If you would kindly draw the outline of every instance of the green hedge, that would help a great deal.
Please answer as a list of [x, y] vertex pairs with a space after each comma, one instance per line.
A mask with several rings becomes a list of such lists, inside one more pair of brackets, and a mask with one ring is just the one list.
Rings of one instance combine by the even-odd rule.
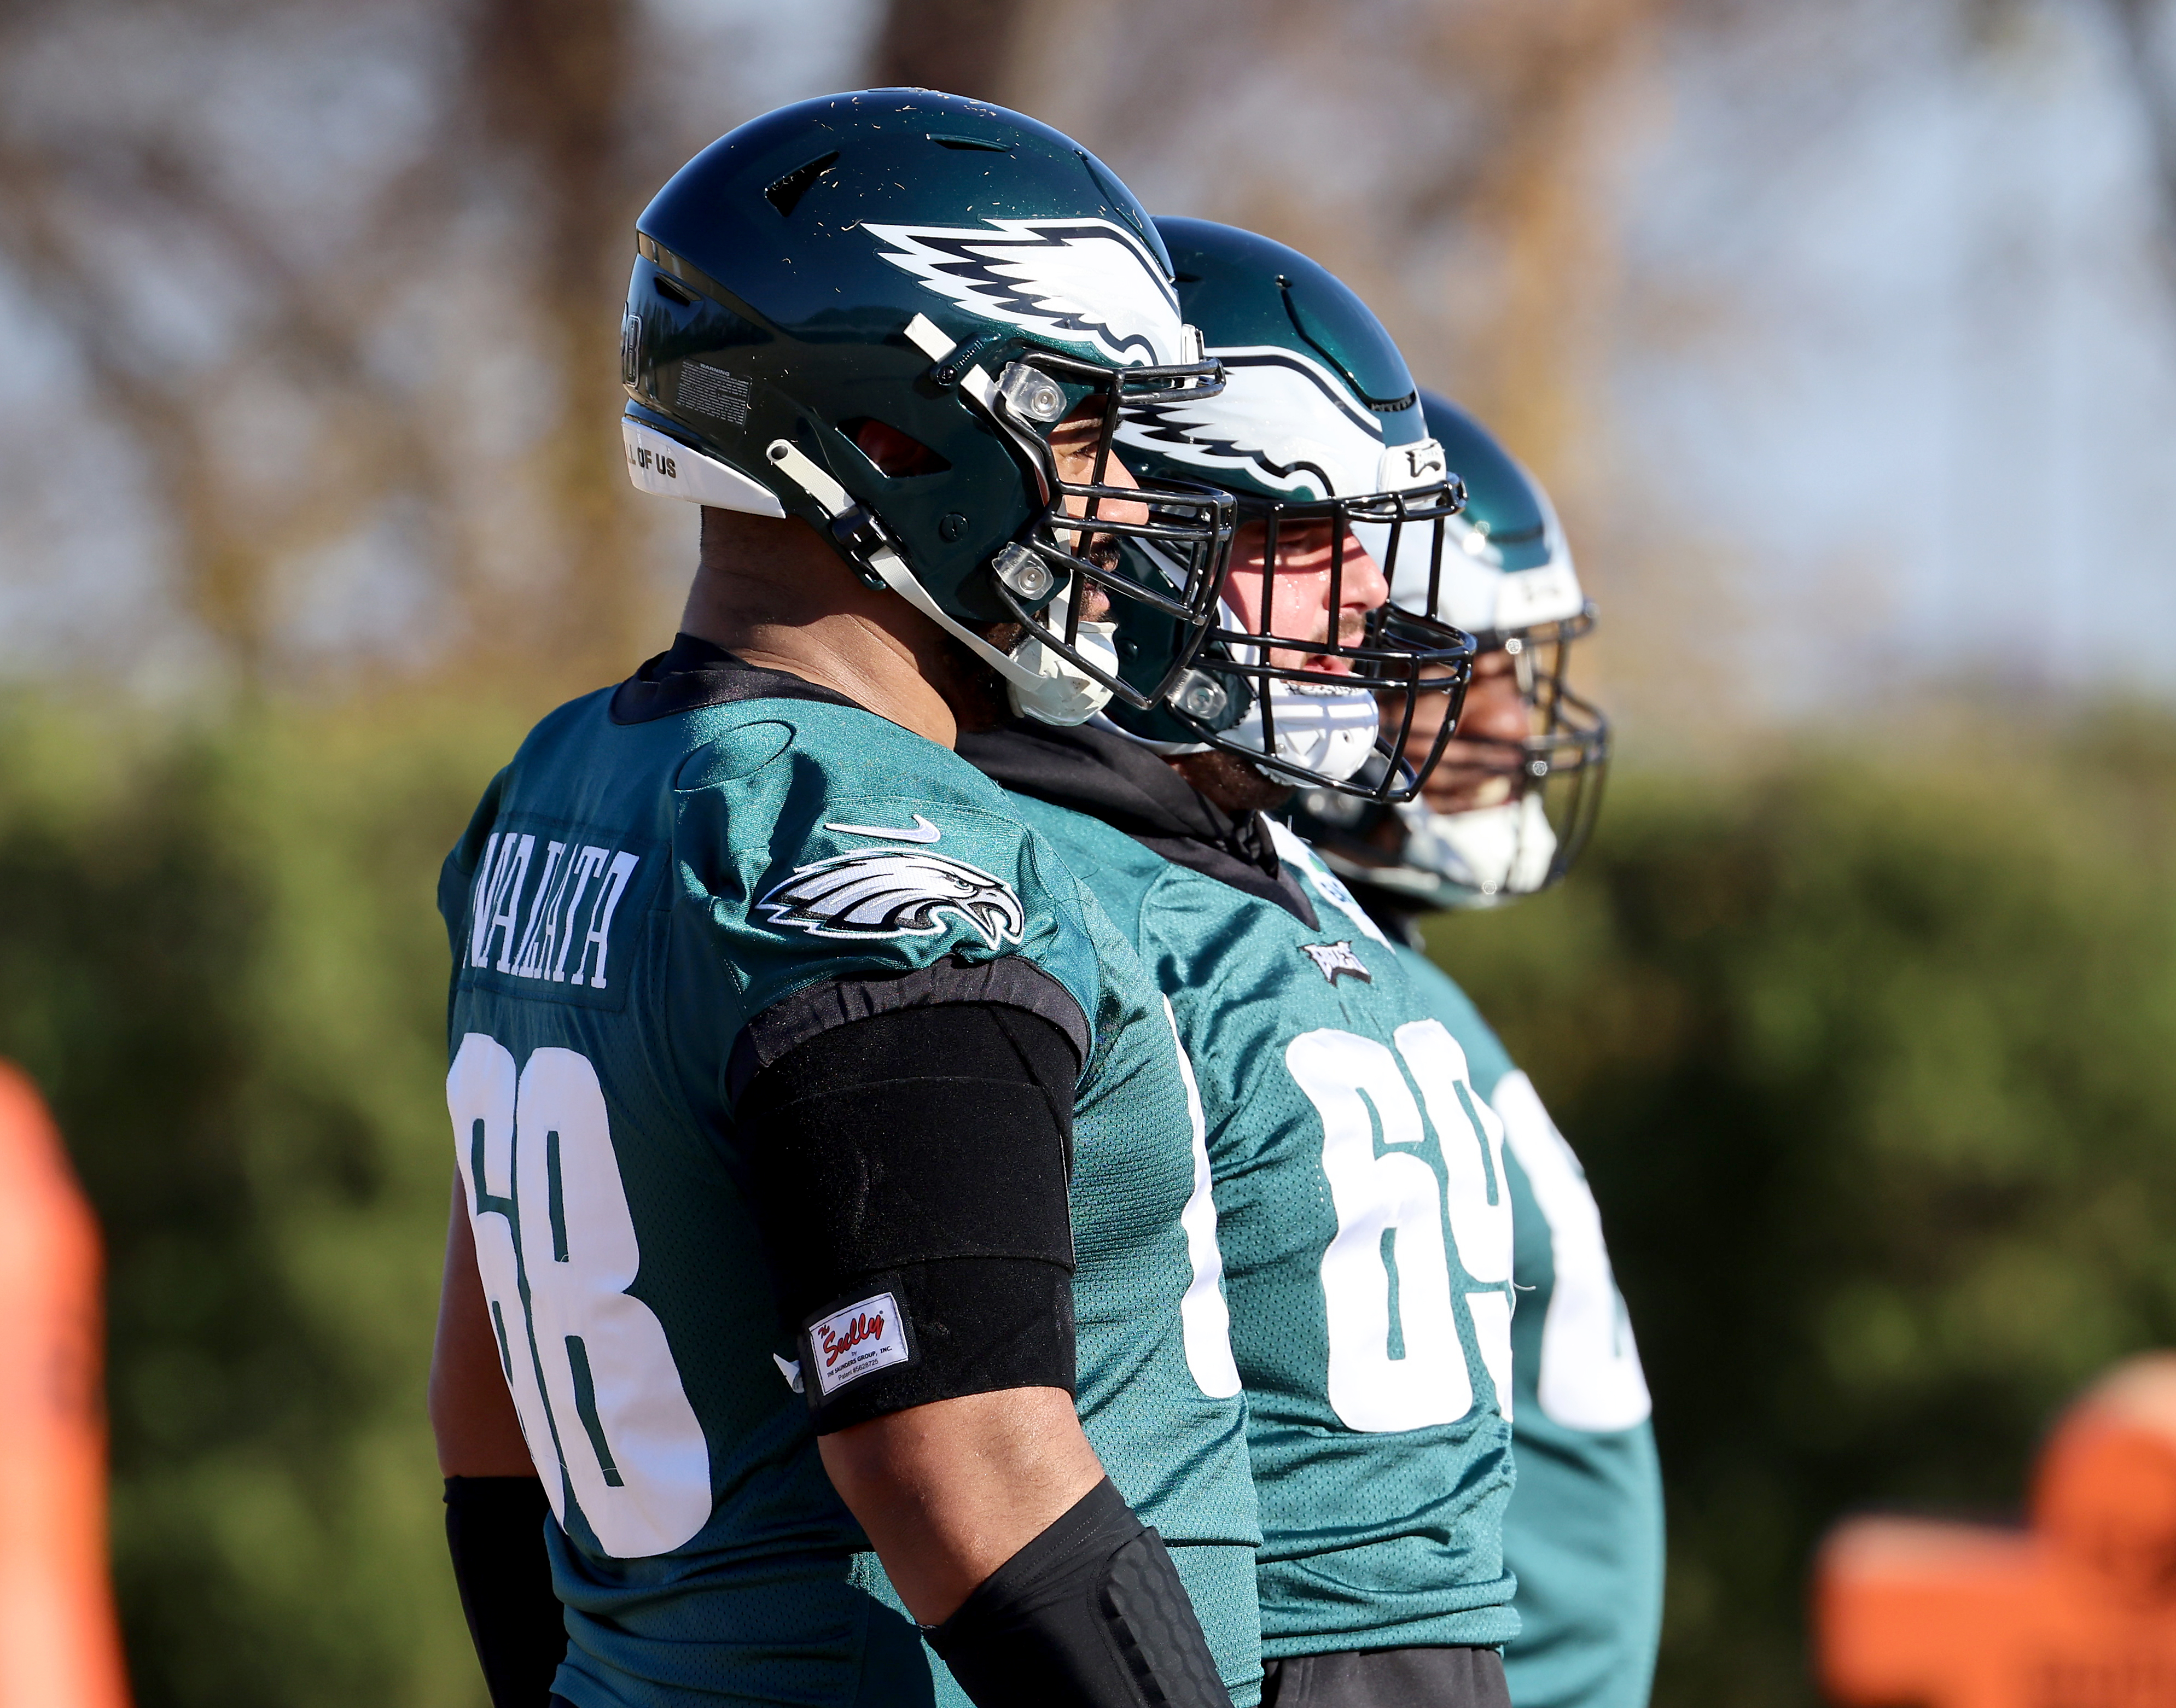
[[1566, 889], [1504, 914], [1444, 922], [1431, 945], [1497, 1022], [1590, 1169], [1653, 1389], [1670, 1505], [1671, 1577], [1658, 1702], [1736, 1707], [1813, 1701], [1801, 1629], [1809, 1549], [1837, 1514], [1871, 1505], [2014, 1519], [2035, 1444], [2056, 1409], [2098, 1369], [2130, 1352], [2176, 1338], [2176, 729], [2130, 718], [2036, 746], [1999, 727], [1976, 764], [1943, 751], [1798, 758], [1757, 777], [1627, 786], [1608, 807], [1598, 845]]
[[435, 1465], [422, 1412], [422, 1387], [451, 1178], [443, 1101], [445, 947], [432, 905], [436, 867], [512, 735], [460, 717], [253, 715], [226, 729], [128, 743], [50, 710], [17, 704], [0, 726], [0, 1052], [25, 1064], [51, 1097], [107, 1233], [116, 1573], [141, 1708], [481, 1704], [483, 1698], [445, 1567]]
[[[1805, 1558], [1822, 1526], [1855, 1504], [2008, 1510], [2037, 1433], [2069, 1392], [2114, 1357], [2176, 1339], [2176, 1116], [2175, 727], [2145, 719], [1967, 766], [1930, 754], [1870, 761], [1790, 754], [1749, 777], [1626, 781], [1573, 884], [1518, 911], [1446, 922], [1434, 947], [1496, 1019], [1591, 1169], [1655, 1390], [1672, 1503], [1672, 1593], [1661, 1700], [1734, 1706], [1808, 1700], [1799, 1624]], [[0, 1051], [27, 1065], [53, 1099], [110, 1242], [117, 1571], [143, 1708], [394, 1708], [481, 1702], [448, 1576], [422, 1390], [449, 1173], [441, 1099], [444, 948], [432, 902], [436, 864], [520, 728], [508, 711], [417, 698], [335, 711], [261, 709], [217, 727], [134, 737], [28, 700], [0, 711]]]

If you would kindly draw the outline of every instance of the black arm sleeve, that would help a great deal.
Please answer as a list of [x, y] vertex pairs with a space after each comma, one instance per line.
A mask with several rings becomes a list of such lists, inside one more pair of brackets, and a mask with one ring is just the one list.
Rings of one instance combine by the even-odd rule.
[[924, 1634], [978, 1708], [1230, 1708], [1230, 1700], [1183, 1584], [1157, 1531], [1144, 1526], [1107, 1478], [1021, 1549], [973, 1591], [950, 1618]]
[[552, 1697], [552, 1683], [568, 1646], [563, 1609], [553, 1591], [543, 1529], [550, 1510], [541, 1481], [533, 1476], [445, 1478], [446, 1531], [460, 1597], [494, 1708], [543, 1708]]
[[802, 1385], [823, 1433], [938, 1400], [1025, 1386], [1074, 1387], [1073, 1259], [1067, 1190], [1078, 1053], [1066, 1030], [1050, 1019], [1004, 1002], [970, 1002], [910, 1007], [832, 1025], [800, 1042], [753, 1074], [737, 1104], [734, 1118], [786, 1314], [798, 1330]]

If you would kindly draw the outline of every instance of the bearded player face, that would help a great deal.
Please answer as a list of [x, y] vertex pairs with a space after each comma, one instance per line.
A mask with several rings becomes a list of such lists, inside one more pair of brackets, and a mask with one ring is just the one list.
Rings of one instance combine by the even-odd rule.
[[[1272, 555], [1269, 522], [1259, 519], [1242, 523], [1222, 596], [1243, 628], [1256, 634], [1311, 638], [1327, 647], [1357, 647], [1365, 637], [1368, 615], [1386, 601], [1390, 590], [1379, 567], [1341, 519], [1317, 517], [1287, 520], [1280, 525]], [[1355, 671], [1352, 659], [1330, 650], [1312, 654], [1287, 647], [1270, 649], [1267, 660], [1275, 666], [1350, 676]]]

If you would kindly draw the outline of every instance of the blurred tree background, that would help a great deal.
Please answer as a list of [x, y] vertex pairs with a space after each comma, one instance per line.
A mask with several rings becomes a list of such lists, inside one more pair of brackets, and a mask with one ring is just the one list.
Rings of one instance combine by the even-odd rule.
[[1994, 765], [1953, 763], [1954, 741], [1901, 753], [1817, 747], [1754, 770], [1624, 787], [1576, 881], [1516, 911], [1440, 922], [1430, 947], [1494, 1018], [1586, 1163], [1651, 1379], [1668, 1493], [1670, 1563], [1660, 1703], [1782, 1704], [1811, 1699], [1799, 1625], [1810, 1547], [1837, 1515], [1869, 1505], [2014, 1520], [2037, 1440], [2058, 1409], [2097, 1372], [2134, 1350], [2176, 1344], [2176, 1269], [2166, 1232], [2176, 1200], [2176, 724], [2161, 713], [2103, 713]]
[[2011, 1514], [2038, 1431], [2077, 1384], [2127, 1351], [2173, 1343], [2176, 1069], [2176, 596], [2163, 519], [2176, 484], [2176, 38], [2161, 0], [1080, 0], [1059, 9], [1001, 0], [17, 0], [0, 11], [0, 1043], [52, 1096], [109, 1238], [116, 1567], [138, 1696], [147, 1708], [481, 1703], [444, 1559], [421, 1388], [446, 1210], [438, 859], [522, 729], [551, 704], [621, 674], [667, 634], [694, 545], [694, 513], [637, 503], [617, 469], [614, 346], [631, 219], [672, 167], [735, 122], [789, 98], [863, 83], [917, 82], [1021, 105], [1096, 147], [1156, 208], [1251, 223], [1322, 258], [1375, 302], [1425, 378], [1465, 397], [1549, 481], [1606, 617], [1587, 679], [1621, 719], [1625, 764], [1593, 852], [1564, 890], [1506, 913], [1445, 922], [1432, 946], [1498, 1020], [1591, 1170], [1654, 1386], [1672, 1508], [1670, 1608], [1656, 1700], [1670, 1708], [1808, 1704], [1801, 1607], [1808, 1549], [1836, 1514], [1868, 1504]]

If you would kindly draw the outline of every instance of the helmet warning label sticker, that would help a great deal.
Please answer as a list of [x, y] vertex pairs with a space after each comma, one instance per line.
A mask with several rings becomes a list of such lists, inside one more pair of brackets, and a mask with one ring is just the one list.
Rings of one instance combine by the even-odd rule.
[[688, 360], [679, 367], [675, 405], [737, 426], [747, 425], [753, 383], [715, 367]]
[[802, 1367], [814, 1369], [819, 1395], [827, 1397], [848, 1384], [889, 1366], [908, 1363], [911, 1358], [901, 1317], [892, 1293], [879, 1293], [813, 1322], [807, 1330], [810, 1356]]

